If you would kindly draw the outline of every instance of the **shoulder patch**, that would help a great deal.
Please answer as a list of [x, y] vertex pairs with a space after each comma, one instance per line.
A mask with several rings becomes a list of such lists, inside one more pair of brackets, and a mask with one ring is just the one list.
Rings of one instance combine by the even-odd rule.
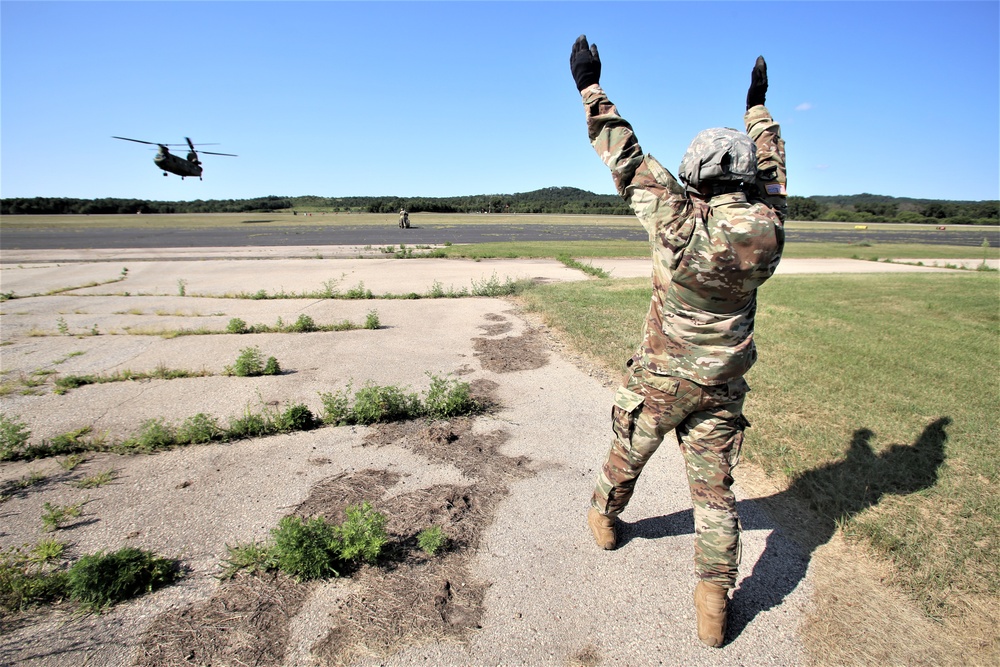
[[780, 183], [766, 183], [765, 187], [767, 194], [772, 195], [786, 195], [786, 189], [784, 185]]

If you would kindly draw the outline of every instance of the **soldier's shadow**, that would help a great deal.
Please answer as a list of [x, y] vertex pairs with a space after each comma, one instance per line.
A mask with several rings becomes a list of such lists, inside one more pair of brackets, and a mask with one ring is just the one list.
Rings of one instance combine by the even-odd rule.
[[[842, 460], [807, 471], [795, 477], [788, 489], [771, 496], [742, 501], [738, 504], [743, 530], [771, 529], [763, 552], [733, 595], [728, 630], [729, 641], [737, 637], [756, 616], [781, 604], [804, 578], [813, 552], [832, 538], [839, 523], [879, 503], [885, 494], [904, 495], [933, 487], [937, 483], [938, 470], [945, 457], [944, 450], [950, 418], [942, 417], [929, 424], [912, 445], [893, 445], [877, 456], [869, 445], [874, 433], [864, 428], [855, 431], [846, 454]], [[632, 523], [622, 522], [621, 545], [636, 537], [648, 539], [694, 533], [691, 509], [664, 516], [645, 519]], [[808, 526], [788, 526], [788, 532], [796, 534], [794, 543], [760, 508], [775, 518], [796, 515], [795, 508], [801, 508], [805, 499], [809, 499]]]

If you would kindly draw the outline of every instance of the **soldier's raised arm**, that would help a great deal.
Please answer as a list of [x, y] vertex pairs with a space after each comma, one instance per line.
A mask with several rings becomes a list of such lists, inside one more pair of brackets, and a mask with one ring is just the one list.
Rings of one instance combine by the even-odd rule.
[[[589, 139], [603, 162], [610, 168], [617, 191], [630, 206], [644, 226], [652, 235], [656, 230], [657, 221], [662, 226], [666, 221], [663, 214], [665, 204], [680, 208], [687, 206], [684, 190], [671, 173], [648, 154], [644, 154], [629, 123], [621, 117], [600, 86], [601, 62], [596, 45], [589, 45], [585, 35], [581, 35], [573, 45], [570, 61], [571, 71], [585, 107]], [[652, 216], [659, 209], [659, 216]]]
[[764, 105], [768, 84], [766, 63], [763, 56], [759, 56], [752, 71], [746, 102], [747, 109], [744, 119], [747, 132], [756, 145], [758, 162], [756, 183], [755, 187], [757, 196], [777, 213], [783, 223], [785, 219], [787, 210], [786, 196], [787, 192], [785, 147], [780, 131], [780, 126], [772, 117]]

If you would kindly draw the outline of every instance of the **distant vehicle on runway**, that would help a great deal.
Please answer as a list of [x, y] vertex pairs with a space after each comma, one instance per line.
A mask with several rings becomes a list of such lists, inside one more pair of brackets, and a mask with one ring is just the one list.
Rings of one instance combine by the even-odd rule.
[[[186, 159], [182, 158], [171, 153], [168, 146], [182, 146], [186, 144], [169, 144], [139, 140], [116, 136], [111, 138], [158, 146], [159, 150], [153, 161], [164, 172], [163, 176], [168, 176], [168, 172], [180, 176], [182, 180], [187, 176], [197, 176], [201, 181], [203, 169], [195, 147], [190, 138], [185, 137], [189, 151]], [[202, 150], [203, 154], [237, 157], [237, 155], [207, 151]], [[204, 145], [214, 145], [212, 144], [200, 144]]]

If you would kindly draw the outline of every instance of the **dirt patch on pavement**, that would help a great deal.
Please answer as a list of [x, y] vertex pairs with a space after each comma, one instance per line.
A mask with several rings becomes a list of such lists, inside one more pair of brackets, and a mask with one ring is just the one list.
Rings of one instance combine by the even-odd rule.
[[136, 665], [143, 667], [161, 667], [169, 665], [276, 665], [282, 662], [289, 640], [289, 621], [298, 612], [308, 595], [310, 588], [283, 575], [272, 577], [241, 576], [224, 584], [208, 601], [160, 615], [143, 637]]
[[495, 324], [481, 325], [478, 327], [483, 330], [485, 336], [496, 336], [510, 332], [513, 328], [513, 324], [501, 315], [493, 313], [485, 314], [483, 318]]
[[[508, 457], [497, 452], [507, 436], [502, 430], [480, 435], [473, 432], [474, 419], [430, 423], [408, 422], [379, 426], [364, 441], [371, 446], [404, 446], [438, 463], [454, 464], [472, 482], [468, 485], [437, 485], [373, 502], [374, 506], [389, 517], [387, 529], [394, 539], [395, 556], [389, 572], [367, 567], [354, 576], [356, 587], [331, 616], [331, 631], [313, 647], [313, 653], [325, 664], [341, 664], [358, 654], [387, 656], [410, 644], [449, 638], [460, 641], [479, 626], [487, 583], [473, 578], [470, 563], [484, 531], [491, 524], [499, 502], [508, 495], [511, 481], [534, 474], [525, 457]], [[424, 528], [439, 525], [450, 540], [444, 555], [430, 556], [417, 549], [417, 535]]]
[[484, 338], [473, 338], [475, 354], [484, 369], [499, 373], [538, 369], [548, 364], [549, 360], [543, 339], [535, 329], [529, 329], [519, 336], [510, 336], [498, 339]]
[[[526, 456], [510, 457], [498, 452], [509, 436], [502, 430], [478, 433], [474, 417], [445, 421], [409, 421], [376, 426], [365, 436], [363, 447], [399, 446], [420, 454], [434, 464], [455, 466], [470, 482], [466, 484], [439, 484], [402, 493], [392, 493], [405, 475], [376, 468], [335, 475], [317, 483], [292, 514], [303, 517], [321, 516], [336, 524], [344, 521], [346, 507], [366, 501], [388, 517], [386, 529], [390, 539], [383, 562], [377, 567], [363, 566], [353, 573], [348, 590], [323, 621], [329, 627], [309, 649], [320, 664], [342, 664], [359, 655], [388, 656], [409, 645], [446, 638], [461, 641], [480, 626], [487, 583], [472, 576], [471, 560], [512, 481], [536, 474]], [[143, 637], [137, 664], [146, 667], [182, 664], [224, 664], [273, 665], [282, 663], [289, 646], [293, 619], [319, 584], [298, 583], [284, 576], [239, 576], [222, 584], [210, 600], [160, 615]], [[449, 540], [444, 551], [431, 556], [419, 549], [418, 536], [423, 529], [439, 525]], [[481, 379], [472, 392], [489, 401], [496, 384]]]

